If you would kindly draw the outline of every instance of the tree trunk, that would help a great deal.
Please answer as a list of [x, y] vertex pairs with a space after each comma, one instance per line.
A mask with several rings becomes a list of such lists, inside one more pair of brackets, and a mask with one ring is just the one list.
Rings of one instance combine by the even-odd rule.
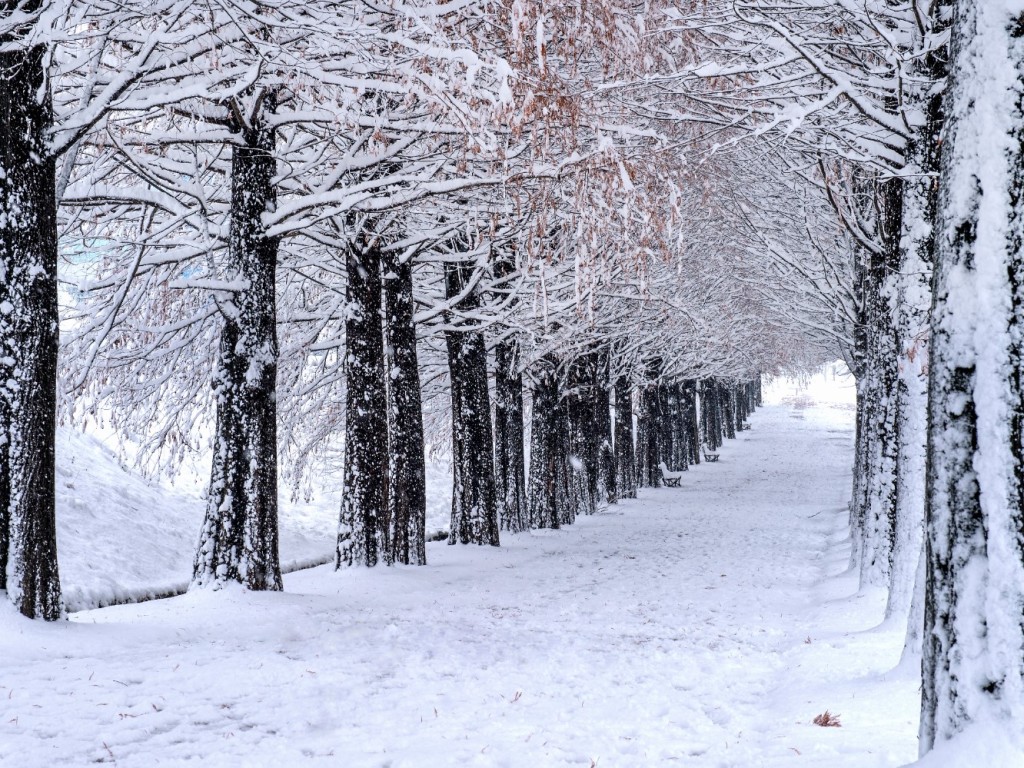
[[721, 422], [723, 428], [724, 434], [727, 439], [735, 439], [736, 435], [736, 422], [732, 387], [720, 381], [717, 382], [718, 396], [722, 413]]
[[899, 439], [896, 396], [898, 386], [899, 344], [889, 297], [894, 292], [893, 279], [898, 274], [901, 232], [902, 180], [896, 179], [875, 184], [878, 235], [883, 248], [870, 256], [866, 283], [865, 310], [867, 342], [865, 366], [867, 406], [869, 417], [864, 423], [869, 431], [864, 468], [866, 500], [861, 536], [859, 569], [862, 585], [887, 586], [890, 580], [896, 524], [896, 486]]
[[519, 347], [515, 340], [507, 339], [497, 343], [495, 354], [495, 457], [496, 489], [502, 529], [515, 533], [529, 529], [529, 521], [526, 496], [524, 428], [523, 377], [518, 368]]
[[637, 478], [639, 487], [661, 487], [661, 475], [658, 465], [661, 459], [660, 445], [661, 441], [661, 421], [659, 387], [654, 384], [648, 384], [641, 389], [640, 396], [637, 438]]
[[561, 524], [560, 509], [567, 504], [569, 495], [568, 480], [571, 469], [568, 465], [568, 453], [564, 450], [563, 439], [564, 406], [561, 402], [555, 360], [544, 360], [545, 368], [539, 372], [533, 393], [529, 485], [528, 497], [530, 526], [535, 529], [546, 528], [559, 528]]
[[869, 399], [864, 392], [866, 379], [862, 374], [856, 382], [854, 465], [849, 517], [851, 548], [849, 564], [851, 568], [859, 569], [868, 507], [867, 459], [870, 448], [869, 441], [870, 430], [866, 426], [869, 415], [868, 403]]
[[666, 415], [670, 425], [668, 435], [670, 442], [665, 452], [667, 457], [664, 461], [671, 471], [685, 471], [689, 469], [690, 448], [689, 443], [690, 434], [687, 422], [686, 406], [682, 383], [675, 382], [665, 388]]
[[568, 418], [569, 450], [573, 459], [573, 498], [576, 514], [592, 514], [596, 509], [598, 489], [600, 452], [600, 438], [596, 421], [597, 377], [597, 361], [595, 355], [587, 354], [574, 361], [568, 372], [568, 392], [566, 398], [566, 411]]
[[699, 464], [701, 460], [700, 449], [700, 426], [697, 397], [697, 382], [693, 379], [684, 381], [681, 390], [683, 401], [683, 408], [685, 427], [688, 433], [687, 442], [689, 463], [694, 464]]
[[426, 507], [425, 452], [421, 394], [414, 316], [413, 272], [411, 259], [403, 261], [395, 250], [383, 254], [383, 290], [385, 335], [391, 367], [388, 379], [389, 453], [387, 488], [387, 529], [385, 537], [389, 546], [383, 551], [387, 564], [393, 563], [426, 565]]
[[193, 570], [192, 585], [199, 586], [235, 581], [253, 590], [280, 590], [282, 586], [278, 549], [277, 441], [276, 386], [278, 347], [276, 332], [276, 281], [277, 241], [268, 237], [261, 217], [275, 206], [276, 192], [274, 185], [276, 131], [271, 122], [275, 100], [269, 94], [262, 102], [263, 112], [250, 128], [236, 127], [241, 142], [233, 147], [231, 171], [232, 188], [228, 258], [234, 280], [244, 283], [222, 307], [224, 323], [220, 341], [220, 358], [213, 382], [217, 402], [214, 452], [206, 513]]
[[721, 447], [724, 438], [723, 427], [723, 413], [719, 383], [714, 379], [707, 379], [702, 381], [702, 403], [706, 406], [703, 420], [704, 426], [704, 441], [708, 449], [714, 451]]
[[1006, 4], [957, 2], [952, 24], [950, 82], [947, 92], [948, 125], [943, 141], [929, 371], [929, 414], [926, 531], [927, 571], [920, 744], [922, 754], [978, 721], [985, 720], [1018, 737], [1024, 688], [1024, 403], [1024, 243], [1020, 232], [1024, 214], [1024, 127], [1022, 67], [1024, 63], [1024, 25]]
[[[874, 380], [870, 374], [869, 359], [870, 352], [868, 327], [869, 321], [868, 307], [870, 303], [869, 256], [864, 248], [855, 244], [853, 248], [854, 282], [854, 291], [857, 301], [857, 317], [853, 329], [853, 347], [851, 351], [851, 371], [855, 377], [856, 387], [855, 443], [854, 466], [850, 506], [850, 533], [851, 547], [849, 564], [851, 569], [860, 569], [868, 510], [870, 483], [870, 460], [873, 430], [870, 426], [876, 399], [871, 391]], [[859, 190], [859, 185], [855, 184], [855, 190]]]
[[[499, 340], [495, 349], [495, 421], [494, 425], [496, 493], [501, 527], [513, 533], [522, 532], [530, 528], [526, 493], [523, 376], [519, 369], [520, 353], [518, 340], [511, 336]], [[513, 255], [506, 253], [499, 256], [494, 263], [494, 274], [500, 280], [505, 280], [515, 273], [516, 267]]]
[[[0, 37], [0, 83], [5, 91], [0, 102], [0, 375], [0, 527], [0, 565], [4, 566], [0, 586], [6, 586], [11, 603], [26, 617], [56, 620], [63, 615], [56, 546], [55, 507], [55, 446], [58, 334], [56, 188], [55, 160], [46, 146], [54, 117], [46, 69], [48, 54], [45, 44], [19, 50], [20, 30]], [[39, 10], [39, 2], [28, 2], [19, 9], [31, 14]], [[9, 13], [20, 4], [7, 2], [2, 6]]]
[[391, 551], [387, 535], [388, 494], [385, 483], [389, 473], [387, 399], [381, 308], [382, 290], [381, 267], [382, 256], [377, 242], [368, 243], [361, 239], [350, 244], [347, 256], [347, 291], [346, 346], [347, 362], [344, 491], [341, 509], [337, 545], [336, 568], [348, 566], [375, 566], [383, 553]]
[[632, 390], [629, 380], [624, 376], [619, 376], [615, 383], [615, 407], [614, 442], [616, 487], [619, 498], [636, 498], [637, 485], [636, 476], [636, 464], [634, 452], [632, 394]]
[[736, 412], [736, 425], [737, 431], [741, 431], [749, 415], [747, 398], [746, 396], [747, 388], [745, 384], [741, 383], [735, 385], [733, 389]]
[[594, 403], [594, 421], [598, 446], [598, 467], [597, 490], [598, 501], [613, 504], [618, 500], [616, 485], [615, 456], [613, 448], [613, 428], [611, 412], [611, 384], [609, 380], [609, 356], [601, 353], [598, 357]]
[[[469, 326], [445, 330], [451, 385], [453, 440], [453, 499], [449, 544], [470, 543], [499, 546], [499, 531], [494, 471], [494, 447], [491, 427], [486, 346], [483, 333]], [[473, 270], [472, 265], [461, 263], [445, 263], [446, 298], [452, 299], [458, 296], [467, 285]], [[480, 306], [479, 296], [474, 292], [468, 295], [457, 309], [470, 313]], [[455, 318], [449, 318], [450, 327]]]
[[[940, 138], [945, 120], [943, 96], [945, 80], [948, 75], [948, 46], [944, 46], [925, 55], [914, 67], [921, 83], [910, 89], [910, 96], [925, 112], [925, 123], [911, 141], [908, 153], [913, 174], [908, 174], [904, 193], [903, 242], [896, 304], [899, 309], [897, 327], [901, 342], [901, 365], [897, 407], [899, 446], [896, 492], [897, 527], [886, 615], [889, 619], [908, 619], [904, 654], [920, 655], [923, 638], [923, 540], [927, 421], [927, 346], [930, 316], [932, 269], [936, 244], [935, 227], [938, 198], [936, 180], [940, 171]], [[927, 33], [934, 37], [948, 29], [949, 15], [936, 13], [938, 4], [932, 4]]]

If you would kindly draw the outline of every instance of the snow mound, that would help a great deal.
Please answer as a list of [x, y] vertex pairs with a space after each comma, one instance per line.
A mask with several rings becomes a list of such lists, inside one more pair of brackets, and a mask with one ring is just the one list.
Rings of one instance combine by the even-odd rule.
[[[179, 593], [186, 587], [191, 575], [192, 561], [205, 506], [199, 481], [180, 481], [173, 486], [150, 481], [124, 467], [113, 450], [99, 438], [62, 428], [57, 439], [57, 514], [58, 556], [66, 606], [71, 612], [112, 604], [137, 601]], [[283, 569], [290, 570], [329, 561], [334, 550], [340, 492], [316, 504], [282, 504], [280, 547]]]

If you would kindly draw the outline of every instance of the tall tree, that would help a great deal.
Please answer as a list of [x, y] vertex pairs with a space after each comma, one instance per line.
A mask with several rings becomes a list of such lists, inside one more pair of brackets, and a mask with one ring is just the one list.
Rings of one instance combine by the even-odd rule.
[[43, 40], [31, 34], [44, 5], [40, 0], [8, 0], [0, 6], [5, 18], [0, 21], [0, 84], [5, 95], [0, 100], [0, 382], [0, 505], [0, 563], [5, 569], [0, 581], [20, 613], [32, 618], [58, 619], [63, 611], [56, 550], [55, 509], [55, 428], [58, 334], [57, 279], [56, 159], [50, 144], [54, 120], [48, 72], [50, 50]]
[[[499, 545], [499, 529], [494, 472], [494, 460], [488, 382], [486, 343], [482, 332], [471, 319], [457, 319], [453, 313], [444, 332], [448, 356], [452, 410], [453, 501], [449, 543]], [[474, 267], [469, 261], [445, 262], [444, 269], [446, 296], [460, 313], [471, 316], [481, 303]]]
[[[517, 339], [510, 333], [501, 338], [495, 346], [495, 408], [494, 434], [496, 490], [499, 508], [499, 516], [502, 528], [511, 532], [521, 532], [530, 528], [526, 494], [523, 377], [520, 367], [520, 347]], [[494, 273], [498, 282], [507, 281], [515, 272], [515, 263], [505, 255], [495, 260]], [[509, 291], [509, 285], [501, 285], [502, 290]]]
[[229, 275], [237, 284], [220, 306], [224, 321], [219, 344], [220, 357], [213, 381], [216, 398], [216, 420], [213, 457], [206, 512], [193, 569], [193, 584], [199, 586], [234, 581], [254, 590], [280, 590], [282, 586], [278, 548], [277, 381], [278, 359], [276, 288], [278, 241], [267, 233], [263, 215], [276, 207], [276, 130], [274, 126], [277, 91], [259, 89], [247, 103], [233, 100], [230, 129], [238, 139], [232, 148], [230, 222], [228, 250]]
[[632, 388], [627, 377], [621, 375], [616, 379], [614, 388], [615, 394], [614, 443], [616, 475], [616, 489], [620, 498], [635, 498], [637, 489], [636, 472], [636, 465], [634, 453]]
[[426, 565], [426, 490], [423, 421], [416, 330], [414, 319], [413, 268], [411, 254], [404, 255], [396, 248], [387, 248], [383, 257], [384, 326], [387, 356], [391, 364], [388, 379], [388, 441], [389, 463], [387, 490], [388, 549], [384, 555], [388, 563]]
[[946, 106], [948, 121], [942, 151], [930, 358], [926, 535], [927, 573], [920, 745], [924, 754], [977, 722], [988, 719], [1000, 722], [1012, 738], [1024, 713], [1024, 486], [1024, 178], [1024, 31], [1022, 9], [1014, 4], [955, 2], [951, 34], [951, 74]]
[[571, 506], [571, 469], [568, 442], [567, 418], [559, 384], [557, 359], [550, 355], [541, 361], [533, 389], [530, 462], [528, 493], [530, 528], [559, 528], [562, 524], [564, 511]]
[[370, 235], [353, 241], [348, 248], [347, 271], [348, 313], [346, 323], [346, 341], [347, 369], [344, 491], [339, 525], [336, 567], [356, 565], [374, 566], [389, 547], [385, 534], [386, 528], [384, 518], [387, 508], [387, 489], [382, 481], [388, 477], [387, 401], [381, 306], [382, 294], [380, 241]]

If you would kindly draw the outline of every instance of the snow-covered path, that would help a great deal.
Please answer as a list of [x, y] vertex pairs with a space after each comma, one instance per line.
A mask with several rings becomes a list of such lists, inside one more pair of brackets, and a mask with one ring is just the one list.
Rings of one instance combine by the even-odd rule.
[[[0, 621], [0, 764], [24, 767], [114, 761], [121, 766], [173, 765], [205, 757], [211, 765], [477, 766], [850, 766], [899, 765], [916, 755], [913, 676], [883, 675], [899, 659], [899, 631], [865, 631], [881, 618], [877, 596], [853, 597], [842, 543], [852, 447], [851, 414], [832, 407], [795, 407], [791, 404], [762, 408], [752, 418], [753, 429], [726, 445], [720, 463], [696, 467], [679, 488], [649, 491], [562, 531], [506, 536], [501, 549], [430, 546], [431, 566], [336, 573], [324, 567], [286, 577], [286, 593], [253, 595], [232, 591], [84, 612], [55, 627], [21, 621], [4, 604]], [[827, 708], [842, 714], [843, 728], [819, 728], [809, 721]]]

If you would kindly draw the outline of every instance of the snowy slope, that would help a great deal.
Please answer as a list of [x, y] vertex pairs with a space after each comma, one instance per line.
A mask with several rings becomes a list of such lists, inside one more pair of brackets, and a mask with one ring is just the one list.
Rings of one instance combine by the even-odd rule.
[[[64, 428], [59, 433], [57, 448], [57, 500], [58, 554], [66, 604], [71, 611], [180, 591], [187, 585], [204, 510], [203, 481], [186, 473], [175, 484], [150, 482], [123, 467], [112, 449], [100, 439]], [[321, 490], [313, 504], [282, 503], [280, 543], [282, 566], [288, 570], [329, 559], [333, 556], [341, 497], [339, 480], [334, 490]], [[431, 502], [428, 519], [428, 532], [446, 528], [450, 511], [450, 480], [447, 466], [432, 464], [427, 470]]]
[[[122, 467], [113, 451], [96, 438], [69, 430], [61, 430], [58, 441], [57, 490], [58, 554], [67, 608], [73, 611], [148, 595], [179, 591], [187, 585], [204, 508], [199, 485], [180, 483], [175, 487], [148, 482]], [[282, 512], [281, 548], [282, 564], [287, 567], [331, 556], [337, 523], [337, 502], [332, 499], [321, 505], [286, 505]]]
[[[816, 387], [835, 393], [835, 383], [819, 382], [803, 392], [784, 382], [768, 391], [772, 404], [752, 416], [753, 429], [725, 445], [720, 463], [693, 468], [678, 489], [654, 489], [562, 531], [505, 536], [501, 548], [429, 546], [430, 566], [333, 572], [329, 566], [287, 575], [284, 594], [247, 594], [237, 589], [78, 613], [57, 626], [28, 622], [1, 607], [0, 764], [22, 766], [83, 765], [96, 761], [126, 766], [179, 765], [203, 758], [209, 765], [476, 766], [815, 766], [830, 768], [901, 765], [916, 757], [917, 679], [892, 670], [900, 654], [901, 632], [876, 630], [884, 605], [875, 594], [858, 596], [845, 569], [848, 550], [844, 538], [852, 445], [852, 412], [848, 396], [831, 403], [816, 399]], [[841, 717], [842, 728], [821, 728], [810, 721], [827, 709]]]

